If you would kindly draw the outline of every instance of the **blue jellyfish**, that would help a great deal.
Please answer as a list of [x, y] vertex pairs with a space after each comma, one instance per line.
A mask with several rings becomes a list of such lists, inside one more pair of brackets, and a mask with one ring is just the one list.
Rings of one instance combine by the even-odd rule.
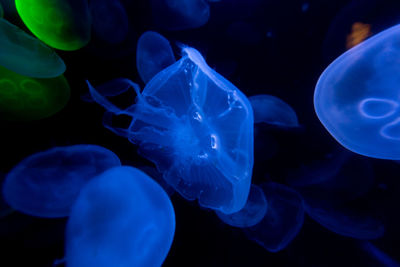
[[180, 30], [196, 28], [200, 27], [207, 23], [209, 19], [210, 15], [210, 9], [209, 5], [206, 0], [151, 0], [152, 12], [153, 20], [158, 26], [168, 30]]
[[137, 47], [136, 62], [137, 69], [139, 74], [141, 78], [144, 83], [148, 83], [157, 73], [176, 62], [171, 46], [168, 40], [161, 35], [155, 32], [151, 31], [147, 31], [141, 35], [138, 41]]
[[299, 125], [296, 113], [289, 105], [280, 99], [276, 97], [269, 95], [262, 94], [264, 95], [249, 96], [249, 100], [252, 106], [254, 113], [254, 122], [259, 123], [263, 122], [268, 124], [286, 127], [298, 127]]
[[398, 74], [400, 70], [400, 41], [397, 37], [400, 33], [400, 25], [396, 25], [374, 36], [349, 50], [343, 54], [327, 67], [320, 77], [316, 86], [314, 97], [315, 110], [319, 119], [331, 135], [344, 147], [356, 153], [366, 156], [385, 159], [400, 160], [400, 121], [399, 92], [400, 78]]
[[100, 267], [119, 266], [123, 267], [134, 266], [140, 267], [149, 266], [161, 266], [172, 244], [175, 228], [175, 216], [172, 204], [168, 196], [159, 185], [144, 173], [133, 167], [122, 166], [111, 168], [87, 183], [81, 190], [72, 208], [66, 230], [66, 262], [68, 267], [89, 267], [93, 266]]
[[123, 6], [119, 0], [91, 0], [89, 6], [92, 18], [92, 26], [95, 33], [100, 38], [104, 41], [113, 44], [117, 44], [123, 42], [127, 36], [128, 32], [129, 24], [129, 20], [125, 10]]
[[267, 212], [268, 205], [264, 193], [260, 187], [256, 185], [252, 184], [250, 190], [249, 196], [245, 206], [239, 211], [235, 213], [229, 214], [225, 214], [217, 211], [216, 213], [219, 218], [225, 223], [232, 226], [237, 227], [250, 227], [255, 225], [261, 221], [264, 217]]
[[74, 146], [57, 147], [41, 152], [37, 153], [26, 158], [13, 168], [7, 175], [3, 185], [3, 195], [5, 200], [13, 209], [33, 216], [54, 218], [68, 216], [72, 205], [82, 187], [86, 182], [109, 168], [120, 165], [120, 160], [114, 153], [107, 149], [96, 145], [72, 145]]
[[[378, 262], [379, 266], [390, 267], [400, 267], [400, 264], [393, 259], [387, 254], [371, 243], [372, 242], [365, 241], [361, 244], [361, 248], [366, 251], [369, 256], [370, 256]], [[371, 261], [367, 263], [371, 264]]]
[[[109, 101], [89, 84], [89, 89], [93, 99], [107, 109], [104, 119], [105, 126], [118, 134], [126, 137], [132, 142], [139, 145], [141, 155], [154, 162], [166, 181], [185, 198], [189, 200], [198, 199], [200, 205], [217, 210], [227, 214], [236, 212], [243, 208], [246, 202], [250, 188], [253, 163], [253, 113], [250, 103], [243, 93], [232, 84], [210, 68], [198, 51], [192, 48], [184, 47], [183, 52], [184, 56], [177, 62], [160, 72], [149, 82], [141, 94], [137, 85], [128, 80], [125, 81], [132, 86], [136, 92], [137, 98], [136, 104], [124, 109], [118, 107]], [[132, 121], [128, 129], [115, 128], [111, 123], [113, 114], [132, 116]]]
[[256, 225], [248, 228], [243, 228], [248, 238], [256, 242], [262, 246], [267, 250], [271, 252], [277, 252], [283, 249], [295, 238], [302, 227], [304, 220], [304, 214], [303, 201], [300, 195], [295, 191], [281, 184], [270, 182], [261, 185], [268, 203], [268, 207], [267, 212], [263, 219]]

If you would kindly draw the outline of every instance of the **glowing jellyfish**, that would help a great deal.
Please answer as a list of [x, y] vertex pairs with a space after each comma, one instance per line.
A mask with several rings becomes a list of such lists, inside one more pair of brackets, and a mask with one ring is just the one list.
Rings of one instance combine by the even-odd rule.
[[300, 195], [295, 191], [283, 185], [271, 182], [261, 185], [268, 203], [268, 209], [266, 214], [262, 220], [253, 227], [243, 228], [247, 236], [262, 246], [267, 250], [271, 252], [276, 252], [285, 248], [296, 236], [302, 227], [304, 219], [304, 214], [303, 201]]
[[151, 31], [147, 31], [141, 35], [138, 41], [137, 47], [136, 62], [137, 69], [141, 78], [143, 82], [147, 83], [158, 73], [167, 67], [171, 65], [176, 61], [171, 47], [169, 41], [159, 34], [155, 32]]
[[258, 95], [249, 97], [250, 102], [252, 106], [254, 113], [254, 122], [257, 123], [261, 123], [261, 122], [274, 125], [288, 127], [298, 127], [299, 125], [296, 113], [289, 105], [280, 99], [276, 97], [269, 95]]
[[2, 48], [0, 52], [0, 65], [5, 67], [22, 75], [39, 78], [51, 78], [61, 75], [66, 69], [64, 62], [54, 51], [35, 38], [27, 34], [19, 28], [5, 20], [0, 18], [0, 45]]
[[224, 222], [229, 225], [236, 227], [250, 227], [255, 225], [261, 221], [267, 212], [268, 205], [264, 193], [261, 188], [256, 185], [252, 184], [250, 190], [249, 196], [245, 206], [239, 211], [235, 213], [229, 214], [225, 214], [220, 212], [216, 212], [217, 216]]
[[210, 8], [208, 3], [204, 0], [151, 0], [152, 8], [153, 19], [158, 26], [168, 30], [181, 30], [201, 27], [208, 22], [210, 15]]
[[119, 0], [92, 0], [89, 5], [90, 11], [92, 18], [92, 23], [94, 32], [103, 40], [109, 43], [113, 44], [117, 44], [123, 42], [127, 36], [129, 25], [129, 20], [125, 10], [123, 6]]
[[17, 10], [22, 20], [32, 33], [45, 43], [50, 46], [57, 49], [70, 51], [79, 49], [86, 45], [90, 39], [90, 29], [91, 25], [88, 5], [87, 1], [77, 0], [15, 0]]
[[400, 120], [399, 93], [400, 79], [398, 74], [400, 70], [400, 41], [397, 37], [400, 33], [400, 25], [396, 25], [374, 36], [349, 50], [330, 64], [320, 77], [315, 90], [314, 99], [315, 110], [319, 119], [328, 131], [338, 142], [351, 151], [366, 156], [387, 159], [400, 159]]
[[[246, 97], [232, 84], [210, 68], [198, 51], [192, 48], [187, 47], [183, 49], [184, 56], [180, 60], [159, 73], [147, 84], [141, 94], [137, 85], [126, 79], [126, 84], [131, 84], [137, 94], [137, 103], [125, 109], [121, 109], [110, 102], [98, 92], [89, 83], [89, 88], [94, 100], [105, 107], [108, 111], [105, 117], [105, 125], [116, 133], [126, 137], [132, 142], [139, 145], [141, 155], [154, 162], [166, 181], [188, 200], [198, 199], [201, 206], [211, 208], [228, 214], [238, 211], [244, 207], [247, 199], [250, 187], [253, 163], [253, 112], [250, 104]], [[109, 119], [111, 114], [123, 114], [132, 116], [132, 121], [128, 129], [119, 129], [112, 126]]]
[[83, 185], [95, 176], [114, 166], [120, 166], [120, 162], [118, 157], [114, 153], [107, 149], [96, 145], [73, 145], [75, 146], [57, 147], [29, 156], [18, 164], [9, 172], [3, 185], [3, 196], [7, 203], [14, 209], [27, 214], [40, 217], [63, 217], [69, 215], [71, 207]]
[[103, 267], [116, 266], [126, 267], [131, 266], [161, 266], [172, 244], [175, 228], [175, 216], [172, 204], [168, 196], [159, 185], [144, 173], [132, 167], [115, 167], [105, 172], [87, 183], [80, 193], [72, 209], [66, 232], [66, 259], [68, 267], [93, 266]]

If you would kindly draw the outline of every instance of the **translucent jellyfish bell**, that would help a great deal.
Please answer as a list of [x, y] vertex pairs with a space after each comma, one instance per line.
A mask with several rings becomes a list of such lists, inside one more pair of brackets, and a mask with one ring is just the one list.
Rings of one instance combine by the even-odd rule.
[[229, 214], [240, 210], [245, 205], [250, 187], [253, 163], [253, 112], [250, 104], [246, 97], [232, 84], [210, 68], [197, 50], [188, 47], [183, 49], [184, 56], [177, 62], [160, 72], [149, 82], [141, 93], [136, 85], [126, 79], [126, 83], [131, 84], [138, 95], [136, 104], [126, 109], [120, 109], [111, 103], [93, 87], [89, 85], [90, 92], [94, 100], [105, 107], [110, 113], [127, 115], [132, 116], [132, 122], [128, 129], [118, 129], [112, 126], [106, 117], [105, 123], [108, 128], [138, 144], [142, 155], [155, 163], [158, 169], [163, 173], [164, 179], [184, 197], [190, 200], [198, 199], [201, 206], [211, 208]]
[[400, 72], [400, 41], [397, 37], [400, 33], [400, 25], [396, 25], [374, 36], [349, 50], [331, 63], [321, 76], [316, 86], [314, 97], [314, 106], [318, 117], [327, 130], [338, 142], [351, 151], [362, 155], [371, 157], [396, 160], [400, 159], [400, 96], [399, 92], [400, 80], [398, 73]]
[[73, 145], [75, 146], [57, 147], [31, 155], [22, 161], [11, 170], [8, 174], [3, 185], [3, 195], [6, 202], [14, 209], [27, 214], [40, 217], [63, 217], [69, 215], [70, 209], [80, 190], [86, 182], [109, 168], [120, 165], [120, 160], [114, 153], [107, 149], [96, 145]]
[[137, 169], [123, 166], [110, 169], [87, 183], [81, 191], [73, 206], [66, 230], [66, 267], [89, 267], [93, 266], [100, 267], [118, 266], [123, 267], [134, 266], [138, 267], [153, 266], [161, 266], [171, 246], [175, 230], [175, 216], [172, 204], [168, 196], [158, 184], [145, 174]]

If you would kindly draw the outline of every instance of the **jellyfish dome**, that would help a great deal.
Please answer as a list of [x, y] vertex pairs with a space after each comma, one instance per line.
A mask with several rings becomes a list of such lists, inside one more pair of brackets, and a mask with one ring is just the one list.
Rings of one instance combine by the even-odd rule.
[[400, 24], [376, 35], [347, 51], [328, 66], [319, 79], [315, 89], [314, 100], [315, 110], [319, 119], [331, 135], [342, 145], [353, 152], [370, 157], [396, 160], [400, 159], [400, 96], [399, 92], [400, 80], [400, 41], [397, 37], [400, 33]]
[[122, 110], [110, 102], [93, 87], [89, 85], [90, 92], [94, 100], [105, 107], [111, 114], [124, 114], [132, 117], [132, 121], [128, 129], [117, 129], [111, 125], [109, 120], [105, 120], [106, 127], [121, 135], [125, 136], [132, 142], [139, 145], [139, 151], [145, 157], [154, 162], [166, 181], [185, 198], [189, 200], [198, 199], [200, 206], [215, 209], [227, 214], [236, 212], [243, 208], [247, 200], [250, 188], [253, 163], [253, 113], [251, 105], [243, 93], [227, 80], [210, 68], [198, 51], [192, 48], [184, 47], [183, 52], [184, 56], [177, 62], [160, 72], [149, 82], [141, 93], [136, 85], [127, 80], [137, 92], [137, 103], [127, 108]]
[[3, 196], [6, 202], [14, 209], [23, 213], [34, 216], [51, 218], [68, 216], [72, 205], [77, 197], [80, 190], [86, 182], [99, 174], [112, 167], [120, 166], [120, 160], [113, 152], [105, 148], [95, 145], [72, 145], [74, 146], [57, 147], [29, 156], [13, 168], [7, 175], [3, 185]]
[[73, 206], [66, 230], [66, 267], [85, 267], [134, 266], [138, 267], [147, 266], [161, 266], [171, 246], [175, 230], [175, 216], [172, 204], [168, 196], [158, 184], [145, 174], [137, 169], [132, 167], [123, 166], [112, 168], [88, 182], [83, 188]]

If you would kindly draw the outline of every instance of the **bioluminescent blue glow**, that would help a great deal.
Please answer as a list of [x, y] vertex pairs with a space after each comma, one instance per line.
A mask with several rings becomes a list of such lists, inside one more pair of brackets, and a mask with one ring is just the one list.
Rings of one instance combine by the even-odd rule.
[[[149, 82], [141, 94], [137, 85], [128, 80], [124, 80], [133, 87], [137, 95], [137, 103], [125, 109], [121, 109], [110, 102], [93, 87], [89, 83], [89, 89], [94, 100], [109, 110], [105, 115], [104, 125], [119, 135], [127, 137], [130, 141], [139, 145], [141, 155], [154, 162], [166, 181], [185, 198], [189, 200], [198, 199], [200, 205], [217, 210], [227, 214], [236, 212], [243, 208], [247, 200], [250, 187], [253, 163], [253, 112], [249, 101], [241, 91], [228, 81], [209, 67], [199, 52], [193, 48], [185, 47], [183, 51], [184, 56], [177, 62], [160, 72]], [[113, 128], [110, 118], [111, 114], [132, 116], [132, 121], [128, 129]]]
[[119, 266], [123, 267], [134, 266], [140, 267], [151, 266], [161, 266], [170, 249], [173, 240], [175, 229], [175, 216], [173, 207], [169, 198], [160, 186], [144, 173], [135, 168], [123, 166], [110, 169], [88, 182], [82, 189], [73, 207], [67, 224], [66, 237], [66, 262], [68, 267], [89, 267], [93, 266], [100, 267]]
[[320, 77], [315, 90], [314, 99], [315, 110], [319, 119], [328, 131], [338, 142], [351, 151], [366, 156], [385, 159], [400, 159], [400, 122], [399, 93], [400, 79], [398, 74], [400, 70], [400, 41], [397, 37], [400, 33], [400, 25], [396, 25], [374, 36], [349, 50], [330, 64]]
[[161, 35], [156, 32], [151, 31], [147, 31], [141, 35], [138, 41], [137, 47], [136, 60], [136, 64], [138, 72], [141, 78], [144, 83], [148, 83], [155, 75], [167, 67], [171, 65], [176, 62], [171, 46], [168, 40]]
[[249, 196], [245, 206], [239, 211], [235, 213], [229, 214], [225, 214], [220, 212], [216, 212], [217, 216], [224, 222], [229, 225], [236, 227], [250, 227], [255, 225], [261, 221], [267, 212], [268, 206], [264, 193], [260, 187], [256, 185], [252, 184], [250, 190]]
[[200, 27], [207, 23], [209, 19], [210, 15], [210, 9], [209, 5], [206, 0], [151, 0], [151, 3], [153, 19], [158, 26], [168, 30], [180, 30], [196, 28]]
[[92, 19], [92, 26], [95, 33], [99, 37], [104, 41], [113, 44], [117, 44], [123, 42], [127, 36], [128, 32], [129, 24], [129, 20], [124, 7], [119, 0], [91, 0], [89, 4], [89, 8], [91, 13]]
[[262, 94], [264, 95], [257, 95], [249, 97], [249, 100], [252, 106], [254, 113], [254, 122], [257, 123], [261, 123], [261, 122], [274, 125], [288, 127], [298, 127], [299, 125], [296, 113], [289, 105], [280, 99], [276, 97], [269, 95]]
[[304, 212], [303, 201], [300, 195], [292, 189], [281, 184], [270, 182], [261, 185], [268, 203], [267, 213], [259, 223], [252, 227], [244, 228], [245, 233], [249, 239], [253, 240], [262, 246], [267, 250], [271, 252], [276, 252], [285, 248], [296, 236], [302, 227], [304, 220]]
[[74, 146], [57, 147], [31, 155], [23, 160], [12, 169], [8, 174], [3, 185], [3, 195], [5, 200], [13, 209], [33, 216], [44, 217], [63, 217], [69, 215], [70, 209], [80, 190], [86, 182], [109, 168], [120, 165], [120, 159], [111, 151], [98, 145], [72, 145]]

